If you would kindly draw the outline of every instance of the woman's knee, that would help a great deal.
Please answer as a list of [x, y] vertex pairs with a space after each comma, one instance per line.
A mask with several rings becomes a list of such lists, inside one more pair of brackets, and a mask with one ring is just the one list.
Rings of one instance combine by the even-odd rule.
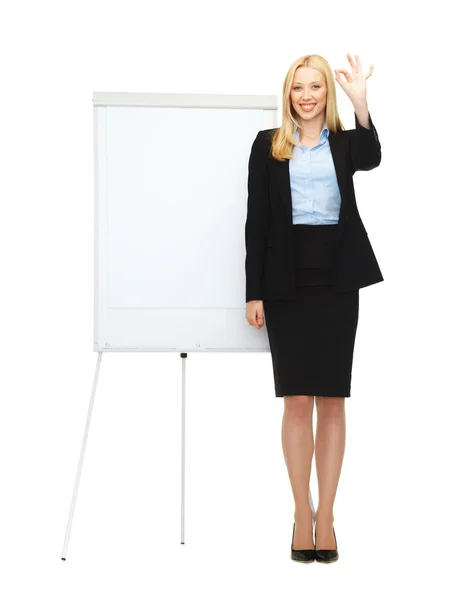
[[311, 414], [313, 410], [314, 404], [314, 396], [300, 395], [292, 395], [290, 396], [284, 396], [284, 404], [285, 410], [288, 410], [289, 412], [301, 415], [306, 414]]
[[332, 415], [337, 413], [341, 413], [344, 409], [344, 405], [345, 397], [320, 396], [316, 396], [316, 405], [317, 413], [329, 414]]

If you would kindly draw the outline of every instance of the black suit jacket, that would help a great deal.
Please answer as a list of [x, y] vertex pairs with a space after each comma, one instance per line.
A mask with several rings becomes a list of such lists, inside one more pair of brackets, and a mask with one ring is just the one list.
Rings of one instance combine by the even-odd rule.
[[[292, 204], [289, 169], [289, 159], [282, 162], [274, 159], [270, 154], [271, 138], [276, 129], [260, 130], [252, 146], [248, 168], [248, 196], [245, 232], [246, 258], [245, 262], [246, 280], [246, 302], [253, 300], [293, 300], [296, 296], [295, 265], [293, 234]], [[383, 281], [383, 277], [357, 207], [353, 182], [353, 174], [358, 170], [368, 171], [378, 166], [381, 160], [381, 145], [370, 115], [370, 129], [363, 127], [354, 112], [356, 129], [335, 132], [329, 131], [329, 144], [335, 168], [341, 199], [336, 243], [332, 268], [332, 288], [337, 293], [357, 289]]]

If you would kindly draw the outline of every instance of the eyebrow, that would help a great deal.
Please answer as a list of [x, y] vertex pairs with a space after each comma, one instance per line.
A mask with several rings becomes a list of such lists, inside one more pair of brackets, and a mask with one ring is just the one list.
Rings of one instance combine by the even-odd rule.
[[[294, 85], [297, 84], [302, 85], [302, 83], [300, 82], [294, 82], [293, 86]], [[313, 83], [323, 83], [320, 81], [312, 81], [314, 82], [310, 82]]]

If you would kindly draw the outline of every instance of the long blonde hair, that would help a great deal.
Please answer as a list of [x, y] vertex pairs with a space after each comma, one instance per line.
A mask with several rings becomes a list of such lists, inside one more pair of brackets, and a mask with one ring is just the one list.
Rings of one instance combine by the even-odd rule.
[[271, 151], [272, 157], [278, 160], [283, 161], [294, 157], [292, 150], [294, 145], [301, 146], [294, 136], [295, 132], [300, 129], [296, 113], [293, 109], [290, 97], [290, 92], [297, 67], [311, 67], [316, 69], [321, 72], [325, 79], [327, 90], [327, 96], [325, 112], [327, 126], [330, 131], [334, 132], [344, 130], [344, 127], [339, 117], [337, 107], [335, 82], [332, 70], [328, 62], [319, 55], [315, 54], [301, 57], [294, 62], [289, 69], [284, 80], [282, 99], [282, 125], [275, 132], [272, 138]]

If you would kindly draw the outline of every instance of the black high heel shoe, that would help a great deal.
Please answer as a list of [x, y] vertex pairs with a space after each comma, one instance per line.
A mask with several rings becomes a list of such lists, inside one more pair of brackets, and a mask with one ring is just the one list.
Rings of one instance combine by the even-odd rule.
[[291, 550], [291, 559], [296, 561], [301, 562], [307, 563], [314, 562], [316, 555], [315, 549], [309, 549], [299, 550], [293, 549], [293, 542], [295, 530], [295, 522], [294, 522], [292, 539]]
[[[316, 548], [315, 553], [316, 554], [315, 558], [317, 562], [328, 563], [337, 561], [339, 557], [337, 549], [337, 542], [335, 532], [333, 526], [333, 533], [335, 538], [336, 548], [331, 550], [323, 549], [320, 550]], [[315, 547], [316, 545], [316, 536], [314, 539]]]

